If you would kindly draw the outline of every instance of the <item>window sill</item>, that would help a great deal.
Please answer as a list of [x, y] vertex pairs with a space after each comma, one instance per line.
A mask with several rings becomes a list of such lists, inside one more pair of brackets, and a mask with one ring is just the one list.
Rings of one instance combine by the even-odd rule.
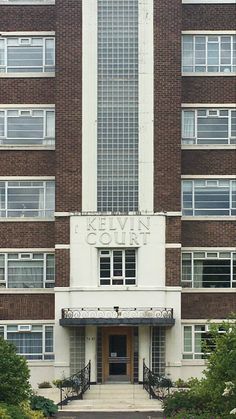
[[[44, 366], [45, 367], [50, 366], [54, 366], [54, 362], [56, 361], [52, 360], [28, 360], [26, 359], [28, 366], [40, 367]], [[48, 389], [51, 390], [53, 389]]]
[[182, 216], [181, 219], [183, 221], [236, 221], [236, 216]]
[[182, 145], [181, 148], [183, 150], [236, 150], [236, 145]]
[[236, 73], [235, 72], [223, 73], [217, 72], [219, 73], [205, 72], [200, 73], [192, 72], [194, 73], [189, 73], [185, 72], [187, 73], [182, 73], [182, 77], [235, 77], [236, 75]]
[[236, 288], [182, 288], [182, 293], [218, 293], [236, 293]]
[[17, 73], [0, 73], [0, 78], [51, 78], [55, 77], [55, 72], [48, 72], [42, 73], [44, 72], [34, 73], [19, 73], [15, 72]]
[[206, 365], [206, 361], [201, 359], [202, 360], [196, 360], [190, 359], [192, 360], [188, 360], [184, 359], [186, 360], [182, 360], [182, 366], [204, 366]]
[[1, 218], [0, 216], [0, 220], [1, 224], [3, 222], [53, 222], [56, 220], [53, 218], [45, 218], [27, 217], [9, 218]]
[[6, 145], [1, 145], [0, 143], [0, 150], [26, 150], [31, 151], [31, 150], [35, 151], [39, 150], [55, 150], [55, 146], [32, 146], [34, 145], [28, 146], [24, 146]]
[[0, 5], [17, 6], [21, 5], [28, 6], [26, 5], [30, 6], [34, 5], [34, 6], [38, 5], [36, 6], [54, 5], [55, 5], [55, 0], [46, 0], [42, 3], [40, 2], [38, 3], [32, 0], [32, 2], [30, 3], [23, 0], [22, 0], [17, 3], [12, 3], [5, 0], [0, 0]]
[[235, 0], [182, 0], [182, 3], [185, 4], [210, 4], [208, 5], [215, 4], [236, 4]]
[[0, 286], [0, 294], [54, 294], [54, 288], [1, 288]]

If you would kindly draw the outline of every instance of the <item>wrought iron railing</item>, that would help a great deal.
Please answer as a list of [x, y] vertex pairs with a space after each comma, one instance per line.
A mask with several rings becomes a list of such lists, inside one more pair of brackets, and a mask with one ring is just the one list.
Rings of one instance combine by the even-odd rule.
[[90, 307], [70, 308], [66, 308], [62, 309], [62, 319], [90, 319], [94, 318], [98, 319], [115, 318], [141, 318], [156, 319], [154, 318], [167, 319], [173, 319], [173, 309], [164, 307], [145, 307], [125, 308], [121, 308], [117, 306], [112, 308], [94, 308]]
[[68, 402], [74, 400], [83, 398], [83, 394], [90, 388], [91, 366], [91, 361], [89, 361], [87, 365], [77, 373], [73, 374], [68, 378], [63, 379], [60, 384], [60, 401], [59, 405], [60, 405], [62, 410], [62, 406], [68, 404]]
[[146, 365], [144, 359], [143, 362], [143, 388], [149, 393], [149, 397], [155, 399], [163, 400], [169, 393], [172, 383], [170, 379], [164, 376], [153, 373]]

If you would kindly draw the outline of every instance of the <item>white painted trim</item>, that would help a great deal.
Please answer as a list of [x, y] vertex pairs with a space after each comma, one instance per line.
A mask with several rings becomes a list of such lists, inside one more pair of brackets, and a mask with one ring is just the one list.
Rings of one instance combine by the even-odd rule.
[[0, 145], [0, 149], [3, 150], [17, 150], [34, 151], [42, 151], [40, 150], [54, 151], [55, 149], [55, 145], [54, 147], [50, 146], [38, 146], [36, 145], [35, 147], [31, 146], [23, 145], [25, 146], [14, 146]]
[[182, 293], [191, 293], [189, 294], [204, 293], [211, 294], [222, 293], [226, 294], [231, 293], [236, 294], [236, 289], [234, 288], [182, 288]]
[[[223, 322], [221, 321], [224, 321], [224, 319], [211, 319], [209, 322], [209, 319], [181, 319], [181, 323], [184, 324], [193, 324], [191, 325], [200, 324], [209, 324], [214, 323], [218, 324]], [[186, 361], [188, 360], [183, 360]], [[232, 321], [233, 323], [233, 320]]]
[[182, 32], [183, 36], [185, 34], [198, 34], [207, 35], [211, 34], [216, 35], [220, 35], [224, 34], [229, 35], [231, 34], [232, 35], [236, 34], [236, 31], [234, 30], [200, 30], [183, 30]]
[[8, 222], [6, 223], [13, 222], [53, 222], [56, 220], [53, 218], [42, 218], [30, 217], [26, 218], [22, 217], [16, 218], [1, 218], [0, 216], [0, 222]]
[[234, 221], [232, 222], [236, 221], [236, 216], [223, 216], [219, 217], [215, 216], [216, 217], [211, 216], [207, 217], [208, 216], [183, 216], [182, 219], [182, 221]]
[[9, 181], [14, 180], [33, 180], [38, 181], [51, 180], [55, 180], [55, 176], [0, 176], [0, 180], [2, 181], [3, 180]]
[[83, 26], [82, 31], [83, 35], [82, 46], [82, 78], [83, 82], [82, 97], [82, 182], [82, 211], [96, 211], [97, 207], [97, 0], [82, 0], [83, 20], [82, 18]]
[[236, 108], [236, 103], [225, 103], [221, 104], [217, 103], [218, 104], [212, 103], [192, 103], [182, 103], [182, 108]]
[[49, 320], [39, 319], [41, 320], [35, 320], [28, 319], [24, 320], [0, 320], [0, 325], [11, 324], [31, 324], [33, 325], [38, 324], [42, 325], [44, 324], [49, 325], [47, 324], [54, 326], [55, 324], [55, 319]]
[[42, 6], [51, 5], [55, 5], [55, 0], [45, 0], [45, 2], [43, 3], [36, 3], [32, 0], [32, 3], [25, 3], [24, 0], [18, 3], [12, 3], [3, 1], [5, 0], [0, 0], [0, 5], [11, 6], [18, 6], [22, 5], [27, 6]]
[[185, 72], [187, 73], [182, 72], [182, 76], [185, 77], [223, 77], [234, 77], [236, 76], [236, 72], [227, 73], [215, 72], [216, 73], [208, 72], [200, 73], [194, 72], [190, 73]]
[[0, 78], [50, 78], [55, 77], [55, 72], [38, 72], [40, 73], [27, 72], [23, 73], [0, 73]]
[[0, 248], [0, 253], [24, 253], [22, 252], [31, 253], [53, 253], [55, 252], [55, 248]]
[[123, 290], [128, 290], [136, 292], [151, 291], [177, 292], [181, 294], [182, 288], [183, 287], [178, 286], [174, 287], [169, 286], [165, 287], [154, 287], [122, 286], [105, 286], [108, 288], [104, 286], [100, 286], [98, 287], [54, 287], [54, 292], [67, 292], [71, 293], [75, 292], [86, 291], [98, 293], [99, 292], [119, 292]]
[[234, 247], [213, 247], [207, 246], [209, 247], [182, 247], [182, 251], [184, 252], [191, 251], [201, 251], [214, 252], [218, 251], [223, 252], [235, 252], [236, 250], [236, 248]]
[[168, 217], [180, 217], [182, 216], [182, 212], [180, 211], [176, 212], [178, 211], [174, 212], [174, 211], [172, 212], [165, 212], [164, 215]]
[[182, 0], [182, 3], [185, 4], [236, 4], [236, 0]]
[[55, 244], [55, 249], [70, 249], [70, 244]]
[[73, 213], [67, 212], [56, 212], [54, 213], [55, 217], [70, 217], [72, 214]]
[[181, 148], [183, 150], [236, 150], [236, 145], [191, 145], [182, 145]]
[[153, 181], [154, 169], [153, 157], [154, 153], [153, 146], [153, 140], [154, 130], [153, 126], [154, 114], [154, 64], [153, 17], [153, 0], [139, 0], [139, 211], [153, 211], [153, 197], [154, 193], [153, 189], [154, 179]]
[[215, 174], [217, 175], [181, 175], [181, 179], [236, 179], [236, 175], [219, 175]]
[[208, 5], [215, 4], [236, 4], [235, 0], [182, 0], [182, 3], [185, 4], [210, 4]]
[[15, 32], [11, 31], [7, 32], [6, 31], [2, 32], [0, 30], [0, 36], [4, 37], [17, 36], [53, 36], [55, 35], [55, 31], [13, 31]]
[[14, 104], [0, 104], [0, 108], [7, 109], [25, 108], [29, 109], [34, 108], [45, 109], [55, 108], [55, 104], [25, 104], [27, 103], [21, 104], [16, 104], [12, 103]]
[[165, 246], [167, 249], [177, 248], [181, 248], [182, 247], [181, 243], [166, 243]]
[[[3, 294], [54, 294], [54, 288], [0, 288], [0, 295]], [[29, 323], [29, 320], [28, 321]], [[40, 322], [41, 324], [41, 321]]]

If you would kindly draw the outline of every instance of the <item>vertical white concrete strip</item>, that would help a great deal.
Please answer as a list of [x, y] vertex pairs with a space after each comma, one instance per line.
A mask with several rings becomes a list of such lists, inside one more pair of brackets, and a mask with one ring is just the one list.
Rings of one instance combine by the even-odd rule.
[[86, 326], [85, 331], [85, 364], [87, 365], [88, 362], [91, 361], [91, 381], [94, 382], [97, 380], [97, 354], [96, 356], [97, 350], [97, 337], [96, 339], [97, 333], [97, 327], [95, 326]]
[[70, 301], [68, 292], [57, 292], [56, 290], [55, 295], [55, 335], [54, 339], [55, 349], [55, 378], [61, 379], [64, 375], [64, 377], [70, 377], [70, 328], [60, 326], [59, 322], [61, 318], [61, 309], [64, 307], [70, 307]]
[[97, 207], [97, 0], [82, 0], [83, 15], [83, 19], [82, 61], [83, 59], [82, 66], [82, 211], [96, 211]]
[[153, 212], [153, 145], [154, 133], [153, 129], [154, 111], [154, 43], [153, 20], [153, 0], [139, 0], [139, 210], [144, 211]]
[[139, 326], [139, 381], [143, 381], [143, 359], [145, 359], [145, 363], [149, 368], [150, 358], [150, 347], [151, 343], [150, 338], [150, 327], [148, 326]]

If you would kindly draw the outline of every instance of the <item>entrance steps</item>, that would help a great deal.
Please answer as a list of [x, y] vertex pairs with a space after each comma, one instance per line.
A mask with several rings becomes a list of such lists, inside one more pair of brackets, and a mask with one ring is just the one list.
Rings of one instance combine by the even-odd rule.
[[84, 394], [83, 400], [75, 400], [69, 403], [65, 406], [63, 406], [63, 412], [82, 412], [91, 411], [102, 412], [111, 411], [115, 412], [138, 411], [147, 411], [162, 412], [161, 402], [154, 399], [149, 399], [148, 393], [143, 389], [142, 385], [134, 384], [136, 385], [128, 384], [109, 384], [101, 385], [100, 384], [91, 386], [91, 389]]

